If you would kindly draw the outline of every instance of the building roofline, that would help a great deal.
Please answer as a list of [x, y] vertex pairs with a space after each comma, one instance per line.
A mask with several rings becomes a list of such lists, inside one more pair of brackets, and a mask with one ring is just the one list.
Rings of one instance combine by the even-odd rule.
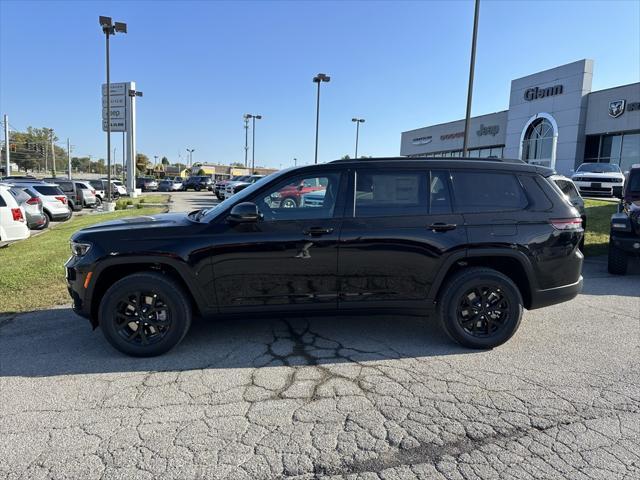
[[[437, 124], [429, 125], [424, 127], [420, 127], [415, 129], [407, 130], [401, 133], [408, 133], [420, 130], [427, 128], [431, 128], [444, 125], [461, 121], [464, 121], [464, 118], [460, 119], [446, 122], [442, 122]], [[491, 115], [502, 113], [508, 113], [508, 109], [480, 115], [470, 117], [470, 120], [472, 120]]]
[[640, 82], [634, 82], [630, 83], [617, 86], [607, 88], [590, 92], [589, 95], [596, 93], [603, 92], [609, 90], [626, 87], [634, 85], [636, 85], [640, 86]]

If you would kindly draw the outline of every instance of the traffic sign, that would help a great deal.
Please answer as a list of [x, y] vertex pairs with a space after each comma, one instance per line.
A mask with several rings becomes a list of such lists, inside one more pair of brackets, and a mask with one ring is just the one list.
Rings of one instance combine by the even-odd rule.
[[[110, 94], [111, 96], [116, 95], [125, 95], [126, 93], [127, 87], [127, 83], [110, 83]], [[106, 96], [107, 93], [106, 84], [102, 84], [102, 96]]]
[[[126, 117], [126, 108], [124, 107], [111, 107], [110, 112], [111, 118], [112, 120], [121, 119], [125, 119]], [[107, 108], [103, 106], [102, 112], [102, 116], [103, 120], [107, 120]]]
[[[110, 123], [111, 123], [111, 132], [123, 132], [127, 131], [126, 126], [126, 120], [125, 118], [119, 119], [113, 119], [113, 117]], [[107, 124], [106, 119], [103, 119], [102, 123], [103, 129], [103, 131], [107, 131]]]
[[[116, 95], [118, 96], [110, 96], [110, 104], [112, 108], [115, 107], [125, 107], [126, 103], [126, 96], [120, 95]], [[105, 109], [107, 105], [107, 103], [106, 95], [105, 94], [102, 98], [102, 105]]]

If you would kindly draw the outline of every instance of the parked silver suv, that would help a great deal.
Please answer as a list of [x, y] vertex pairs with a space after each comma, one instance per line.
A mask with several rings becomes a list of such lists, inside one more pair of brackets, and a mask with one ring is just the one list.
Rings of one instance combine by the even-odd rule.
[[14, 182], [15, 188], [24, 189], [30, 194], [39, 197], [42, 202], [43, 211], [47, 216], [50, 221], [65, 221], [69, 219], [72, 213], [68, 201], [67, 197], [58, 185], [49, 183], [39, 182]]

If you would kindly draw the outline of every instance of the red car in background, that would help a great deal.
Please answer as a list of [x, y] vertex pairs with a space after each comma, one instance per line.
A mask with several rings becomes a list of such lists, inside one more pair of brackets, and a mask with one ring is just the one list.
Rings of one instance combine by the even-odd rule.
[[313, 178], [315, 179], [306, 179], [302, 182], [298, 184], [290, 184], [281, 189], [277, 194], [280, 199], [280, 208], [295, 208], [300, 207], [303, 195], [308, 193], [326, 189], [326, 184], [322, 185], [324, 179]]

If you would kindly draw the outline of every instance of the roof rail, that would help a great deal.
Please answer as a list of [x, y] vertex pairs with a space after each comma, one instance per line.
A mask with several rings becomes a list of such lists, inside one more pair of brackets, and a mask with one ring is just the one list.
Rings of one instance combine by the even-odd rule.
[[444, 160], [447, 161], [451, 160], [470, 161], [487, 161], [511, 163], [527, 164], [522, 160], [518, 159], [500, 158], [457, 157], [379, 157], [377, 158], [340, 159], [329, 162], [330, 163], [357, 162], [365, 162], [386, 161], [390, 160], [403, 161], [440, 161]]

